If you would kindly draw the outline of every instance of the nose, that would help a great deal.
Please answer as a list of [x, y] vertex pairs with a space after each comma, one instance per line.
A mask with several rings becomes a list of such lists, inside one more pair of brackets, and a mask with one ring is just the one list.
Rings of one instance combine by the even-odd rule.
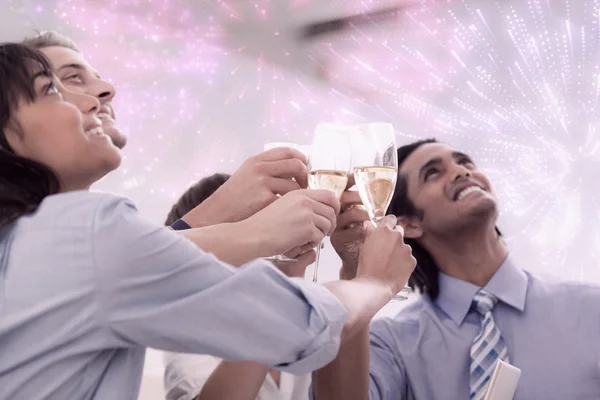
[[452, 173], [453, 173], [453, 182], [457, 182], [463, 179], [470, 178], [471, 176], [471, 171], [463, 165], [459, 164], [453, 164], [454, 166]]
[[101, 104], [105, 104], [111, 101], [114, 97], [116, 93], [114, 86], [110, 83], [101, 79], [97, 79], [96, 84], [90, 94], [98, 98]]
[[99, 110], [100, 106], [100, 101], [95, 97], [87, 94], [65, 91], [63, 94], [65, 100], [71, 103], [77, 107], [83, 115], [93, 114], [97, 114]]

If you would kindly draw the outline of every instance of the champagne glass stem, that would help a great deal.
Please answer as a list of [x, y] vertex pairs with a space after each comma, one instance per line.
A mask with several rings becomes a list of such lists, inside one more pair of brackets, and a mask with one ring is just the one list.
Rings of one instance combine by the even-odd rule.
[[320, 256], [321, 249], [323, 242], [322, 240], [317, 247], [316, 250], [315, 264], [314, 268], [313, 277], [313, 282], [316, 283], [318, 282], [318, 271]]
[[288, 257], [284, 255], [276, 255], [274, 256], [265, 257], [262, 259], [273, 262], [289, 262], [294, 263], [298, 261], [299, 260]]

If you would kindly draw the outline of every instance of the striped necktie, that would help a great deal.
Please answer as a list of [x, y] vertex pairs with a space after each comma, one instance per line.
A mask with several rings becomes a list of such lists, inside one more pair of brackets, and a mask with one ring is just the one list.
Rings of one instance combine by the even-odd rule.
[[483, 400], [498, 358], [509, 363], [507, 348], [500, 331], [496, 325], [492, 314], [492, 310], [497, 302], [497, 298], [482, 288], [474, 296], [471, 308], [481, 314], [482, 318], [480, 331], [474, 339], [471, 347], [470, 386], [470, 400]]

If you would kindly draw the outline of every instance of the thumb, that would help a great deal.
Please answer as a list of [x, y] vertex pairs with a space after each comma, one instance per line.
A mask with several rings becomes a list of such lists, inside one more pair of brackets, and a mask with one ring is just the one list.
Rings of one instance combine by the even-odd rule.
[[392, 215], [388, 215], [382, 220], [382, 224], [380, 225], [383, 225], [387, 227], [393, 231], [397, 223], [397, 219], [396, 216]]
[[396, 225], [394, 228], [395, 231], [400, 232], [400, 233], [404, 239], [404, 237], [405, 232], [403, 226], [401, 225]]
[[371, 221], [369, 220], [363, 222], [363, 228], [365, 236], [365, 237], [369, 237], [375, 229], [375, 227]]

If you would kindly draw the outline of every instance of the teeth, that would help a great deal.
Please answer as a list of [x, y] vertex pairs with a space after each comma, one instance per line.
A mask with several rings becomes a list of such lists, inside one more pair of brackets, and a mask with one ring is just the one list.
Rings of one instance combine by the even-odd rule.
[[104, 132], [102, 128], [100, 127], [95, 127], [95, 128], [85, 131], [86, 134], [92, 136], [100, 136], [104, 134]]
[[107, 113], [99, 113], [97, 114], [98, 118], [103, 119], [112, 119], [111, 115]]
[[457, 200], [461, 200], [471, 193], [474, 192], [478, 191], [483, 192], [483, 191], [480, 187], [476, 186], [471, 186], [463, 190], [458, 194], [457, 199]]

